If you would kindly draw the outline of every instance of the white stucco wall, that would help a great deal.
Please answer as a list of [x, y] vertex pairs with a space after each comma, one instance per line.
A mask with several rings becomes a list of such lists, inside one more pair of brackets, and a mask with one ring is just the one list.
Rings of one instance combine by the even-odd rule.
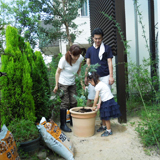
[[136, 53], [135, 46], [135, 25], [134, 18], [135, 20], [134, 9], [133, 0], [125, 0], [125, 9], [126, 25], [126, 37], [127, 41], [129, 41], [128, 45], [132, 48], [129, 48], [129, 52], [130, 54], [128, 60], [131, 59], [134, 61], [136, 61], [136, 56], [135, 51]]
[[[137, 14], [137, 19], [138, 25], [137, 23], [138, 29], [138, 30], [136, 33], [136, 30], [135, 23], [136, 25], [135, 19], [136, 21], [135, 15], [134, 4], [133, 0], [125, 0], [125, 6], [126, 24], [126, 39], [131, 42], [129, 42], [129, 46], [132, 47], [129, 49], [130, 55], [128, 55], [128, 63], [132, 62], [131, 61], [138, 65], [139, 64], [140, 66], [143, 62], [143, 58], [148, 59], [149, 57], [149, 53], [147, 49], [145, 40], [143, 36], [142, 37], [143, 33], [142, 26], [139, 22], [139, 17]], [[145, 35], [148, 42], [147, 45], [149, 46], [149, 24], [148, 5], [148, 1], [140, 0], [138, 1], [138, 5], [140, 5], [139, 10], [142, 14], [142, 22], [145, 27]], [[158, 32], [158, 53], [160, 58], [160, 1], [158, 0], [154, 0], [155, 20], [155, 24], [157, 24], [155, 30], [155, 34], [156, 36]], [[137, 54], [136, 45], [136, 34], [137, 32], [138, 34], [138, 44], [139, 62], [136, 55]], [[148, 66], [148, 70], [150, 73], [151, 68], [152, 67]], [[160, 61], [158, 63], [160, 69]], [[160, 76], [160, 71], [159, 74]]]
[[[158, 29], [158, 54], [160, 59], [160, 1], [160, 0], [155, 0], [157, 1], [157, 5], [155, 6], [157, 6], [156, 10], [157, 8], [156, 12], [157, 10], [157, 15]], [[159, 61], [159, 76], [160, 74], [160, 60]]]
[[[125, 6], [126, 24], [126, 37], [127, 41], [131, 41], [129, 42], [129, 46], [131, 47], [129, 50], [130, 54], [128, 57], [128, 62], [133, 61], [131, 62], [135, 62], [137, 61], [136, 56], [136, 39], [135, 20], [135, 16], [134, 5], [133, 0], [125, 0]], [[146, 47], [145, 48], [146, 44], [144, 37], [143, 39], [142, 35], [143, 33], [142, 26], [139, 22], [139, 17], [137, 14], [138, 24], [138, 43], [139, 59], [139, 64], [142, 64], [142, 61], [144, 57], [147, 58], [149, 58], [149, 54]], [[147, 38], [149, 40], [149, 31], [148, 14], [148, 1], [140, 0], [139, 0], [139, 4], [140, 4], [139, 10], [142, 14], [143, 19], [142, 22], [145, 27], [145, 34]], [[148, 41], [148, 45], [149, 45], [149, 41]]]
[[[83, 32], [78, 36], [77, 37], [75, 41], [75, 43], [86, 44], [88, 44], [88, 40], [87, 40], [90, 36], [90, 18], [88, 17], [80, 17], [76, 18], [74, 22], [80, 26], [77, 28], [81, 31]], [[84, 25], [79, 25], [81, 24], [82, 24]], [[83, 24], [84, 23], [86, 24]]]
[[[135, 27], [135, 16], [134, 9], [133, 0], [125, 0], [125, 4], [126, 20], [126, 38], [129, 42], [130, 40], [129, 44], [131, 48], [129, 50], [130, 54], [128, 57], [128, 63], [131, 59], [132, 62], [136, 62], [137, 61], [136, 56], [136, 43], [135, 34], [136, 36]], [[146, 43], [144, 38], [142, 36], [143, 33], [141, 24], [138, 21], [138, 40], [139, 58], [139, 64], [143, 64], [142, 63], [143, 58], [149, 58], [149, 54], [146, 47]], [[145, 27], [145, 34], [147, 38], [148, 42], [148, 47], [149, 45], [149, 28], [148, 9], [148, 1], [140, 0], [139, 1], [138, 0], [139, 4], [140, 5], [139, 10], [142, 14], [142, 22]], [[158, 32], [158, 54], [160, 58], [160, 1], [158, 0], [154, 0], [155, 20], [156, 27], [155, 30], [156, 37], [157, 35]], [[160, 69], [160, 62], [160, 61], [158, 63]], [[150, 67], [148, 67], [149, 72], [150, 71]], [[139, 20], [139, 16], [137, 15], [138, 20]], [[159, 76], [160, 74], [160, 70], [159, 71]]]
[[[77, 44], [81, 46], [82, 47], [84, 46], [81, 44], [88, 44], [88, 41], [87, 40], [90, 36], [90, 20], [89, 16], [83, 17], [79, 16], [81, 17], [77, 17], [74, 21], [78, 26], [79, 24], [78, 30], [83, 32], [79, 35], [78, 34], [74, 43], [75, 44]], [[66, 53], [66, 46], [68, 44], [62, 41], [60, 43], [61, 49], [61, 53], [64, 54]]]

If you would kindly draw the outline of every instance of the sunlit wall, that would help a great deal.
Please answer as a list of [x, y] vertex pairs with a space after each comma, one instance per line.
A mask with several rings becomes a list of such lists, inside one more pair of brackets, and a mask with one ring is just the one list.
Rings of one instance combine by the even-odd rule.
[[[160, 1], [160, 0], [155, 0], [155, 6], [156, 10], [155, 11], [157, 16], [156, 16], [155, 20], [155, 24], [158, 24], [155, 26], [159, 29], [156, 29], [156, 32], [158, 36], [157, 40], [158, 38], [158, 45], [157, 43], [158, 49], [158, 54], [160, 59]], [[159, 61], [159, 76], [160, 74], [160, 60]]]
[[[142, 26], [139, 22], [139, 16], [136, 12], [136, 5], [134, 4], [134, 0], [125, 0], [125, 6], [126, 24], [126, 38], [128, 42], [129, 40], [129, 46], [131, 47], [129, 50], [128, 62], [133, 61], [131, 62], [135, 62], [138, 65], [142, 63], [143, 58], [149, 58], [149, 54], [146, 47], [146, 43], [145, 40], [142, 35], [143, 33]], [[145, 34], [148, 41], [148, 46], [149, 44], [149, 32], [148, 13], [148, 1], [140, 0], [139, 0], [139, 4], [140, 4], [139, 10], [142, 14], [143, 19], [142, 22], [145, 27]]]

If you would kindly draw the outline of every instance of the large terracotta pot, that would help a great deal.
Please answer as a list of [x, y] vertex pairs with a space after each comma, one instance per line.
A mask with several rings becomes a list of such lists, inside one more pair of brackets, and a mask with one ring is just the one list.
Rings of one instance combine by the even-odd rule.
[[[78, 110], [84, 107], [73, 107], [75, 108], [71, 108], [70, 111], [72, 117], [73, 125], [73, 133], [75, 136], [82, 137], [89, 137], [94, 135], [95, 131], [95, 120], [97, 112], [98, 111], [84, 112], [86, 113], [75, 112]], [[85, 107], [86, 109], [90, 109], [92, 107]]]

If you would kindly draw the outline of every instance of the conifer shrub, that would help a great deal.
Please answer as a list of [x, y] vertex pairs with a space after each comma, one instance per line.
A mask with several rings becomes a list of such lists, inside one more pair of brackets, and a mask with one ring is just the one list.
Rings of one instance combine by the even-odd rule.
[[30, 64], [31, 68], [31, 75], [33, 84], [32, 89], [32, 93], [35, 105], [35, 114], [38, 122], [43, 116], [47, 118], [51, 117], [50, 112], [50, 88], [47, 71], [47, 68], [44, 62], [41, 52], [33, 52], [29, 43], [27, 41], [25, 47], [24, 51]]
[[33, 121], [37, 120], [36, 119], [35, 114], [35, 109], [34, 102], [32, 94], [32, 85], [33, 85], [31, 76], [31, 68], [28, 62], [26, 55], [22, 53], [22, 48], [19, 48], [20, 44], [23, 44], [22, 40], [18, 34], [17, 29], [13, 28], [15, 27], [8, 26], [6, 30], [6, 47], [5, 51], [6, 55], [2, 55], [2, 68], [1, 70], [6, 73], [7, 73], [7, 77], [1, 77], [0, 82], [2, 87], [1, 108], [0, 108], [2, 124], [9, 124], [10, 122], [13, 118], [22, 119], [27, 119]]
[[36, 116], [39, 121], [43, 115], [45, 117], [47, 118], [50, 118], [51, 114], [50, 105], [50, 95], [51, 97], [50, 91], [50, 87], [49, 80], [47, 72], [47, 68], [44, 62], [41, 52], [37, 51], [35, 53], [35, 63], [32, 63], [32, 67], [33, 71], [32, 74], [33, 83], [34, 83], [33, 87], [33, 91], [32, 93], [34, 97], [36, 112]]
[[48, 73], [50, 81], [49, 81], [51, 88], [50, 86], [51, 92], [54, 98], [51, 102], [52, 108], [52, 118], [54, 118], [54, 120], [58, 118], [60, 111], [59, 112], [61, 102], [60, 93], [60, 91], [59, 91], [55, 94], [54, 95], [53, 90], [55, 86], [55, 76], [59, 61], [62, 56], [62, 55], [60, 52], [58, 55], [54, 55], [52, 58], [52, 60], [50, 64], [49, 65], [49, 69]]

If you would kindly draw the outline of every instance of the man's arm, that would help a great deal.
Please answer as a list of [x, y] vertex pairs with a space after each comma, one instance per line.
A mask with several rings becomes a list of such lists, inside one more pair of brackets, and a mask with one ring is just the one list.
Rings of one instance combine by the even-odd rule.
[[110, 75], [109, 79], [109, 83], [111, 86], [114, 82], [113, 73], [113, 71], [112, 58], [109, 58], [107, 59], [108, 63], [109, 71]]

